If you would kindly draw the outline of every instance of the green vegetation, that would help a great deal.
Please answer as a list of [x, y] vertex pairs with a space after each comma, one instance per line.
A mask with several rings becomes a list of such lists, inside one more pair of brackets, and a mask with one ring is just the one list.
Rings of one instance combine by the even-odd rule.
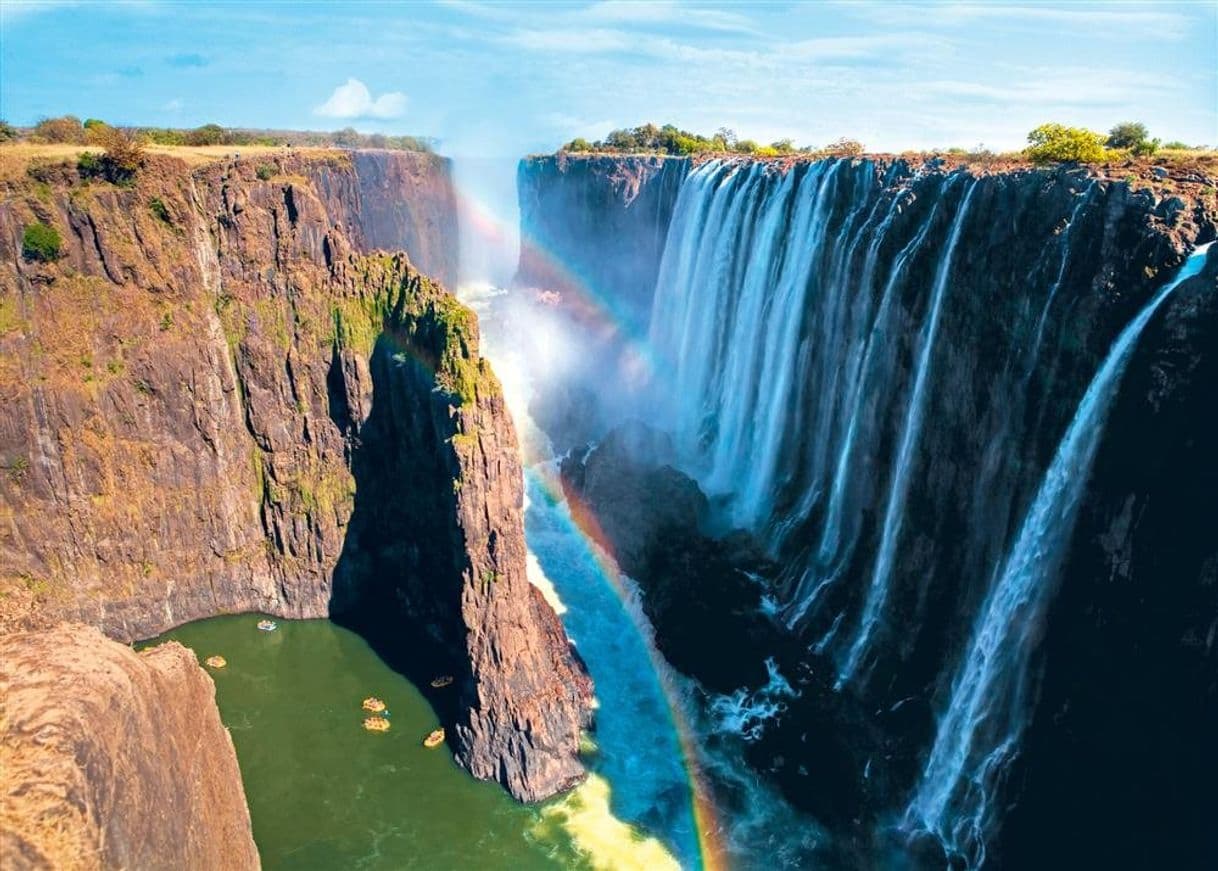
[[213, 123], [192, 129], [162, 128], [136, 128], [136, 132], [143, 141], [154, 144], [176, 146], [238, 146], [247, 145], [313, 147], [374, 148], [422, 152], [432, 152], [435, 142], [427, 137], [401, 136], [390, 136], [382, 134], [361, 134], [350, 127], [335, 131], [298, 131], [228, 128]]
[[51, 262], [60, 257], [62, 241], [58, 231], [52, 226], [39, 222], [24, 227], [22, 250], [24, 259], [32, 261]]
[[141, 143], [172, 146], [268, 146], [374, 148], [419, 152], [433, 152], [435, 147], [435, 139], [407, 135], [363, 134], [350, 127], [335, 131], [304, 131], [265, 129], [227, 128], [213, 122], [196, 128], [116, 127], [96, 118], [88, 118], [83, 123], [75, 115], [64, 116], [42, 119], [32, 128], [18, 129], [0, 120], [0, 143], [20, 139], [36, 142], [98, 145], [106, 146], [108, 140], [117, 131]]
[[91, 142], [106, 148], [101, 155], [90, 152], [80, 153], [77, 164], [78, 171], [84, 179], [99, 178], [115, 184], [126, 185], [133, 181], [135, 175], [145, 162], [146, 156], [143, 142], [131, 131], [107, 126], [99, 122], [90, 130]]
[[29, 460], [24, 456], [18, 456], [3, 466], [10, 480], [14, 483], [19, 483], [25, 476], [29, 467]]
[[739, 139], [734, 131], [728, 128], [720, 128], [710, 137], [680, 129], [674, 125], [668, 124], [661, 127], [649, 123], [636, 127], [611, 131], [604, 139], [593, 143], [582, 137], [574, 139], [562, 147], [561, 151], [576, 153], [596, 152], [615, 153], [653, 153], [675, 155], [690, 155], [707, 153], [746, 154], [761, 157], [771, 157], [795, 153], [852, 156], [863, 153], [863, 146], [855, 140], [841, 139], [824, 148], [797, 148], [791, 139], [782, 139], [765, 146], [749, 139]]
[[1029, 132], [1027, 139], [1030, 144], [1025, 153], [1029, 159], [1038, 164], [1069, 162], [1091, 163], [1103, 161], [1107, 155], [1105, 148], [1106, 136], [1083, 128], [1073, 128], [1055, 123], [1046, 123]]
[[1117, 149], [1128, 149], [1134, 156], [1152, 156], [1158, 149], [1160, 145], [1160, 139], [1151, 139], [1145, 125], [1139, 122], [1124, 122], [1113, 127], [1110, 131], [1106, 143], [1107, 147]]
[[153, 215], [165, 224], [170, 225], [172, 224], [171, 216], [165, 203], [158, 197], [153, 197], [149, 202], [149, 208]]
[[256, 170], [256, 175], [259, 180], [266, 181], [270, 180], [275, 173], [275, 167], [268, 164], [260, 164]]

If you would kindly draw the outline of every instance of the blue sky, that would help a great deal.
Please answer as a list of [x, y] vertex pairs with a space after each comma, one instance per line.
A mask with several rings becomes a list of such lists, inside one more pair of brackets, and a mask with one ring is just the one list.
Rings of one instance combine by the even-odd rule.
[[1027, 130], [1048, 119], [1105, 130], [1117, 122], [1137, 118], [1163, 138], [1218, 145], [1218, 3], [863, 3], [679, 4], [674, 2], [526, 3], [381, 3], [27, 2], [0, 0], [0, 116], [19, 125], [65, 112], [123, 123], [176, 126], [201, 124], [374, 131], [436, 136], [448, 152], [506, 154], [551, 149], [574, 136], [599, 137], [612, 128], [654, 121], [709, 132], [723, 125], [763, 142], [789, 136], [799, 144], [820, 144], [848, 135], [876, 150], [960, 146], [1021, 147]]

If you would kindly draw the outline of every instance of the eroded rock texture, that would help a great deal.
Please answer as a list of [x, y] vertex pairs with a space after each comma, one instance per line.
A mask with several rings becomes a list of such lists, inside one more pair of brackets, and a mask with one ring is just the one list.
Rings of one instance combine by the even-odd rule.
[[[65, 618], [86, 621], [123, 640], [150, 637], [189, 619], [254, 609], [289, 618], [375, 610], [389, 622], [408, 659], [458, 675], [457, 704], [444, 709], [458, 759], [479, 777], [499, 779], [521, 798], [549, 796], [579, 778], [578, 729], [586, 720], [590, 687], [554, 615], [526, 581], [516, 438], [495, 378], [478, 354], [477, 320], [441, 287], [417, 272], [405, 254], [364, 253], [370, 240], [383, 241], [410, 222], [407, 208], [386, 228], [366, 208], [376, 195], [429, 199], [418, 211], [443, 216], [452, 193], [439, 162], [428, 176], [411, 155], [361, 156], [286, 154], [213, 164], [192, 171], [173, 159], [151, 158], [131, 188], [81, 180], [72, 166], [45, 167], [9, 186], [0, 205], [0, 350], [0, 482], [1, 622], [9, 627], [46, 625]], [[61, 256], [50, 264], [22, 258], [22, 229], [37, 220], [56, 227], [63, 240]], [[412, 227], [424, 260], [456, 247], [438, 221]], [[380, 168], [375, 185], [359, 174], [370, 159]], [[422, 179], [420, 188], [392, 189], [394, 179]]]
[[138, 653], [81, 624], [62, 624], [49, 631], [11, 633], [0, 637], [0, 863], [8, 871], [31, 869], [256, 869], [260, 867], [234, 747], [214, 702], [215, 686], [189, 650], [173, 642]]

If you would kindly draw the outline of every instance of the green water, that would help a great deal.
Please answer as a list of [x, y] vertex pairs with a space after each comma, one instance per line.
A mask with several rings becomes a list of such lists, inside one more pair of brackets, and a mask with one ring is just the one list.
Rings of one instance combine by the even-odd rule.
[[[420, 746], [424, 736], [439, 725], [430, 706], [410, 682], [387, 666], [360, 636], [327, 620], [279, 621], [277, 632], [257, 631], [260, 614], [213, 618], [182, 626], [142, 646], [173, 639], [193, 649], [201, 660], [216, 653], [226, 658], [227, 668], [211, 669], [222, 719], [233, 735], [251, 813], [254, 834], [265, 869], [549, 869], [587, 866], [558, 827], [541, 819], [540, 810], [515, 803], [496, 785], [475, 781], [455, 765], [446, 746], [432, 750]], [[369, 695], [386, 701], [392, 726], [386, 734], [364, 731], [361, 701]]]

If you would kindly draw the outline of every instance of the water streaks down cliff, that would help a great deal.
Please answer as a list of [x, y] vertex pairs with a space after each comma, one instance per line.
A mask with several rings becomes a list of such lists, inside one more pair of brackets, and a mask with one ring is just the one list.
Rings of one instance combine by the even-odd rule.
[[1141, 332], [1172, 291], [1202, 270], [1210, 244], [1196, 249], [1174, 280], [1165, 285], [1118, 337], [1085, 394], [1024, 519], [1014, 545], [982, 607], [920, 783], [907, 811], [906, 824], [931, 829], [949, 846], [980, 864], [985, 857], [985, 833], [992, 820], [994, 782], [1004, 774], [1028, 718], [1028, 661], [1043, 624], [1044, 611], [1052, 595], [1056, 572], [1072, 527], [1112, 401]]
[[[1044, 633], [1092, 622], [1081, 591], [1051, 625], [1049, 608], [1075, 538], [1072, 519], [1086, 499], [1090, 462], [1106, 439], [1104, 422], [1138, 338], [1159, 312], [1174, 322], [1195, 320], [1203, 336], [1212, 313], [1193, 291], [1170, 292], [1197, 277], [1205, 260], [1200, 252], [1169, 286], [1163, 280], [1195, 240], [1213, 238], [1212, 217], [1171, 196], [1163, 199], [1069, 169], [981, 176], [895, 163], [825, 161], [780, 168], [756, 163], [711, 161], [692, 170], [680, 187], [658, 273], [649, 332], [659, 375], [649, 416], [673, 434], [681, 466], [701, 482], [723, 526], [751, 529], [780, 568], [773, 592], [775, 616], [806, 645], [805, 663], [833, 674], [830, 684], [846, 705], [873, 712], [889, 750], [860, 762], [858, 780], [873, 782], [872, 812], [905, 815], [905, 829], [931, 830], [949, 853], [978, 865], [996, 831], [998, 792], [1036, 702]], [[1203, 353], [1186, 344], [1157, 366], [1151, 383], [1170, 385], [1206, 370]], [[1109, 550], [1130, 548], [1136, 521], [1106, 530]], [[1144, 503], [1132, 480], [1108, 487], [1127, 506]], [[1189, 445], [1204, 419], [1169, 435]], [[1193, 625], [1191, 613], [1175, 608], [1165, 625]], [[1083, 567], [1085, 584], [1118, 566]], [[1108, 523], [1109, 503], [1095, 504], [1093, 524]], [[1067, 705], [1080, 689], [1059, 687]], [[1035, 766], [1053, 766], [1043, 747]], [[1181, 583], [1197, 568], [1181, 562]], [[1186, 549], [1212, 555], [1212, 543]], [[1160, 501], [1155, 518], [1174, 510]]]

